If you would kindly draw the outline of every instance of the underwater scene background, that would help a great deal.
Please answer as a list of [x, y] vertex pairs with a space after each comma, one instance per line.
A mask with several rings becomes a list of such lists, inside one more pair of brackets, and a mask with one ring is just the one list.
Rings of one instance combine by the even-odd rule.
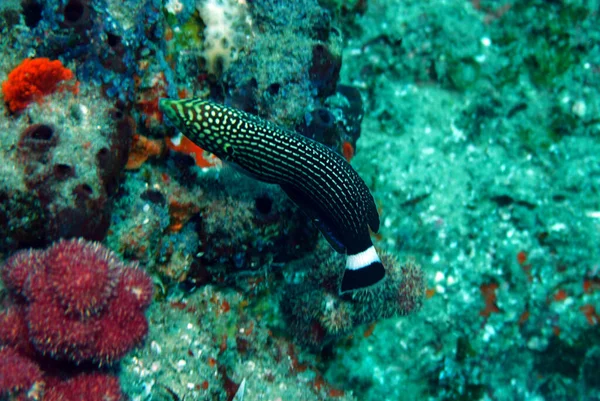
[[[0, 0], [0, 400], [226, 400], [230, 401], [347, 400], [600, 400], [600, 2], [596, 0]], [[350, 162], [375, 197], [381, 225], [371, 236], [387, 272], [382, 284], [341, 297], [339, 288], [346, 258], [332, 249], [311, 220], [311, 210], [290, 200], [279, 187], [253, 179], [195, 145], [168, 122], [158, 105], [161, 98], [202, 98], [242, 110], [326, 145]]]

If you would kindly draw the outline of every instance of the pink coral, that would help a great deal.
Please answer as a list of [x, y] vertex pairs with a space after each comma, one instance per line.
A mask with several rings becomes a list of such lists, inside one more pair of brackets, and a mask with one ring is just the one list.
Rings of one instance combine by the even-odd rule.
[[[98, 243], [85, 243], [81, 241], [61, 241], [48, 250], [46, 257], [47, 263], [48, 282], [54, 290], [58, 300], [67, 312], [74, 312], [80, 316], [96, 314], [105, 306], [111, 296], [116, 285], [118, 276], [117, 269], [121, 267], [121, 263], [113, 253]], [[77, 255], [76, 259], [73, 255]]]
[[0, 398], [4, 399], [3, 396], [16, 393], [20, 391], [30, 389], [34, 384], [42, 379], [42, 373], [37, 364], [10, 348], [0, 348]]
[[11, 305], [7, 309], [0, 311], [0, 347], [4, 346], [8, 346], [25, 355], [30, 356], [34, 354], [35, 352], [28, 339], [28, 329], [23, 307], [18, 305]]
[[29, 337], [36, 350], [46, 355], [50, 355], [56, 358], [69, 359], [78, 362], [93, 359], [97, 353], [95, 347], [99, 334], [99, 327], [94, 320], [84, 320], [67, 316], [58, 303], [34, 302], [29, 306], [26, 318], [29, 329]]
[[45, 394], [44, 401], [78, 401], [82, 400], [91, 401], [118, 401], [124, 399], [118, 379], [114, 376], [96, 373], [90, 374], [81, 374], [51, 387]]
[[19, 295], [24, 295], [25, 282], [31, 270], [36, 269], [43, 265], [44, 259], [44, 252], [37, 250], [23, 250], [16, 253], [10, 257], [0, 271], [1, 277], [8, 289]]
[[[80, 374], [73, 376], [65, 372], [57, 376], [56, 366], [50, 375], [46, 375], [40, 367], [39, 361], [24, 356], [10, 348], [0, 348], [0, 399], [21, 400], [68, 401], [119, 401], [125, 399], [121, 390], [118, 378], [111, 375], [96, 372]], [[42, 365], [48, 365], [47, 361]]]
[[[59, 241], [45, 251], [29, 251], [19, 253], [10, 259], [0, 270], [9, 288], [24, 298], [25, 305], [19, 317], [26, 323], [29, 341], [38, 352], [60, 359], [66, 359], [78, 363], [89, 361], [100, 363], [113, 363], [121, 358], [145, 337], [148, 327], [144, 312], [151, 301], [153, 287], [150, 278], [135, 266], [126, 266], [110, 251], [98, 243], [78, 239]], [[0, 331], [0, 344], [15, 345], [14, 333]], [[10, 310], [1, 316], [19, 321]]]

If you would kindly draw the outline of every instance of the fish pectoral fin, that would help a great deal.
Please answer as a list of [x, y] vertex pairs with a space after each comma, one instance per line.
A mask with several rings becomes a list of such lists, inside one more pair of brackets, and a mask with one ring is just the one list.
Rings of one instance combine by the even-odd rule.
[[331, 226], [327, 224], [322, 220], [317, 218], [317, 219], [312, 218], [312, 221], [335, 251], [339, 253], [346, 253], [346, 248], [339, 238], [339, 236], [330, 228]]
[[288, 185], [280, 185], [282, 189], [288, 196], [312, 221], [335, 251], [339, 253], [346, 253], [346, 248], [341, 239], [341, 235], [334, 229], [334, 225], [329, 220], [325, 213], [310, 199], [303, 193]]

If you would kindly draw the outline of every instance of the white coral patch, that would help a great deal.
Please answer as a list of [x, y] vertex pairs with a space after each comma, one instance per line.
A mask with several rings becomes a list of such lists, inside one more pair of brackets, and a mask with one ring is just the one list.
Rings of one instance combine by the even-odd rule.
[[246, 9], [246, 2], [238, 0], [199, 0], [196, 7], [202, 19], [206, 26], [204, 33], [205, 43], [204, 55], [208, 71], [214, 73], [218, 73], [220, 68], [226, 69], [232, 61], [236, 60], [239, 49], [240, 38], [244, 37], [244, 30], [248, 30], [251, 25]]

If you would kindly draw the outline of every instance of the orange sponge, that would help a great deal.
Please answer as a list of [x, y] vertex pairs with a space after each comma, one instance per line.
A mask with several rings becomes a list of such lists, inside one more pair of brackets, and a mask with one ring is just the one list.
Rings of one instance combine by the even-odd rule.
[[203, 168], [215, 166], [219, 162], [215, 155], [210, 155], [186, 137], [180, 134], [180, 135], [173, 138], [166, 138], [166, 142], [167, 148], [177, 152], [187, 154], [194, 158], [197, 166]]
[[70, 90], [74, 93], [78, 93], [78, 84], [64, 86], [61, 82], [71, 80], [74, 76], [71, 70], [67, 68], [58, 60], [51, 61], [47, 58], [36, 58], [34, 59], [26, 59], [18, 66], [10, 72], [6, 81], [2, 83], [2, 90], [5, 101], [12, 112], [17, 112], [23, 110], [34, 100], [39, 100], [43, 97], [56, 91], [66, 89]]

